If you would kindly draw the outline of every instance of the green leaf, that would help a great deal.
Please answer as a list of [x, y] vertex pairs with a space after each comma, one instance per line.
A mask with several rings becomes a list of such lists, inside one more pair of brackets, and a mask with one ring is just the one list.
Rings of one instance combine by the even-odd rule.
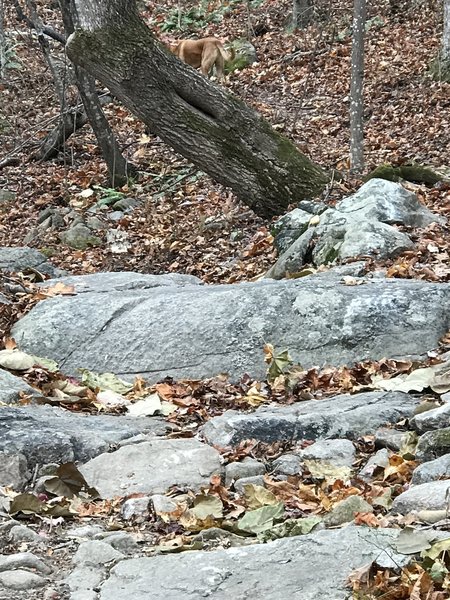
[[238, 520], [238, 526], [240, 530], [250, 533], [258, 534], [274, 526], [274, 520], [281, 518], [284, 513], [284, 503], [280, 502], [278, 504], [265, 506], [255, 510], [247, 512], [242, 518]]
[[289, 519], [282, 523], [276, 525], [258, 535], [258, 537], [261, 541], [266, 542], [286, 537], [290, 537], [309, 534], [319, 523], [323, 522], [321, 518], [317, 516], [306, 517], [308, 518], [294, 519]]
[[101, 374], [85, 369], [79, 369], [82, 374], [82, 383], [93, 390], [99, 389], [102, 390], [111, 390], [123, 395], [133, 389], [133, 385], [122, 380], [112, 373], [105, 373]]
[[430, 549], [426, 549], [421, 552], [421, 558], [429, 558], [433, 561], [435, 560], [443, 553], [450, 550], [450, 537], [443, 540], [441, 540], [433, 544]]

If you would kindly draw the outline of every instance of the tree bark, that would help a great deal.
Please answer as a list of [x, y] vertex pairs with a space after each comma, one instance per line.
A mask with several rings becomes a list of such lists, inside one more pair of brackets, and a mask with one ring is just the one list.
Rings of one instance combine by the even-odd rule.
[[290, 203], [312, 197], [322, 190], [328, 181], [328, 177], [320, 168], [299, 152], [291, 142], [274, 131], [259, 114], [179, 60], [157, 41], [139, 17], [134, 0], [74, 0], [78, 18], [78, 27], [68, 40], [67, 52], [72, 61], [82, 66], [98, 79], [155, 133], [182, 155], [219, 182], [230, 188], [260, 216], [269, 217], [283, 213]]
[[364, 76], [364, 41], [366, 14], [366, 0], [354, 0], [353, 29], [351, 61], [350, 104], [350, 165], [351, 171], [358, 174], [361, 173], [364, 167], [364, 120], [363, 88]]
[[445, 63], [450, 63], [450, 0], [444, 0], [444, 5], [443, 28], [442, 44], [441, 53], [441, 58]]
[[6, 39], [4, 23], [4, 5], [3, 0], [0, 0], [0, 80], [4, 80], [6, 77]]
[[[110, 185], [114, 187], [120, 187], [126, 184], [129, 178], [136, 174], [136, 168], [126, 160], [121, 151], [115, 136], [103, 112], [99, 98], [96, 90], [95, 79], [81, 67], [75, 64], [76, 84], [88, 118], [107, 166]], [[66, 32], [69, 36], [74, 30], [74, 22], [76, 17], [73, 0], [59, 0]]]

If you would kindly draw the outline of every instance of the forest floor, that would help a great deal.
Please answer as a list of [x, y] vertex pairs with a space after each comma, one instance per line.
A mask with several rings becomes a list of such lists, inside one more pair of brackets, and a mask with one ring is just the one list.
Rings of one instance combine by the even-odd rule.
[[[76, 274], [110, 270], [131, 270], [146, 273], [176, 272], [193, 274], [208, 283], [250, 280], [262, 274], [275, 261], [269, 222], [263, 221], [228, 191], [174, 153], [158, 138], [144, 134], [144, 125], [116, 102], [104, 109], [126, 154], [142, 172], [139, 182], [122, 190], [126, 196], [143, 201], [143, 205], [117, 224], [127, 232], [131, 246], [127, 254], [114, 254], [104, 247], [78, 251], [62, 245], [54, 231], [43, 234], [31, 243], [48, 254], [54, 264]], [[213, 35], [226, 40], [249, 36], [256, 49], [258, 62], [230, 75], [224, 86], [263, 114], [278, 131], [292, 139], [300, 149], [325, 169], [337, 168], [346, 175], [349, 165], [349, 92], [352, 2], [340, 0], [320, 13], [316, 26], [289, 34], [286, 27], [292, 6], [285, 0], [251, 1], [249, 12], [244, 2], [187, 3], [183, 8], [182, 22], [187, 28], [182, 32], [176, 29], [178, 3], [172, 0], [146, 2], [145, 19], [154, 32], [166, 41], [182, 37]], [[414, 162], [435, 167], [447, 166], [450, 137], [450, 84], [432, 81], [427, 68], [439, 49], [442, 17], [435, 2], [425, 2], [413, 9], [400, 1], [398, 13], [391, 14], [388, 2], [376, 1], [369, 8], [366, 44], [365, 93], [365, 154], [367, 171], [385, 162], [397, 165]], [[34, 36], [11, 13], [7, 15], [7, 30], [16, 34], [15, 56], [21, 68], [9, 70], [7, 79], [1, 86], [0, 161], [14, 155], [20, 164], [0, 169], [0, 186], [17, 192], [17, 204], [0, 214], [0, 246], [22, 245], [27, 232], [36, 225], [39, 213], [48, 206], [70, 206], [83, 213], [107, 188], [105, 169], [90, 128], [86, 126], [70, 137], [65, 155], [43, 164], [28, 159], [58, 117], [59, 107], [52, 80]], [[449, 240], [445, 228], [433, 226], [416, 234], [417, 249], [387, 264], [389, 276], [416, 277], [442, 281], [450, 279]], [[433, 210], [447, 215], [450, 211], [450, 197], [447, 185], [429, 187], [411, 184], [410, 188]], [[346, 177], [327, 191], [327, 202], [331, 203], [353, 192], [362, 182]], [[43, 22], [61, 30], [57, 14], [40, 0]], [[202, 6], [206, 16], [192, 20], [192, 8]], [[89, 188], [95, 192], [88, 197], [78, 195]], [[52, 42], [53, 52], [61, 54], [62, 49]]]

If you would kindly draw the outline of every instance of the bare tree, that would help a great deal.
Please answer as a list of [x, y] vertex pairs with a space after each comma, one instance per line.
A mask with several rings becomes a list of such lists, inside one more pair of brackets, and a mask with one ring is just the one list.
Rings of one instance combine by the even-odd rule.
[[444, 0], [443, 26], [443, 32], [441, 48], [441, 58], [445, 63], [450, 64], [450, 0]]
[[229, 187], [258, 214], [267, 217], [283, 213], [290, 203], [314, 196], [324, 188], [329, 179], [323, 171], [297, 150], [289, 140], [281, 136], [254, 110], [180, 61], [157, 40], [139, 17], [134, 0], [74, 0], [78, 16], [78, 27], [68, 40], [67, 53], [73, 62], [82, 66], [100, 81], [155, 133], [181, 154], [217, 181]]
[[6, 75], [6, 48], [7, 44], [5, 32], [4, 19], [4, 4], [3, 0], [0, 0], [0, 80], [5, 79]]
[[351, 62], [350, 105], [350, 167], [352, 172], [357, 173], [361, 173], [364, 167], [364, 111], [363, 94], [364, 72], [364, 44], [366, 13], [366, 0], [354, 0], [353, 27]]

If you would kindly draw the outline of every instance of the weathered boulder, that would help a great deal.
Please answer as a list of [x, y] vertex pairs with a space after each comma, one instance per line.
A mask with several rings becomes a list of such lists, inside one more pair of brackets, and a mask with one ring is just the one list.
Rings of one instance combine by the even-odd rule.
[[[307, 367], [327, 363], [337, 365], [370, 358], [418, 356], [435, 346], [450, 326], [450, 285], [407, 280], [362, 280], [365, 285], [346, 285], [332, 274], [326, 273], [294, 281], [270, 281], [217, 286], [177, 285], [138, 289], [133, 283], [114, 290], [114, 273], [108, 275], [111, 291], [91, 291], [73, 296], [60, 296], [41, 302], [12, 328], [12, 334], [21, 349], [36, 355], [56, 359], [63, 371], [73, 375], [82, 367], [101, 372], [110, 371], [131, 379], [138, 373], [155, 382], [165, 376], [201, 378], [228, 372], [233, 379], [247, 372], [256, 377], [263, 377], [266, 371], [262, 349], [265, 340], [278, 348], [288, 348], [295, 362]], [[117, 274], [118, 281], [123, 282], [123, 274]]]
[[447, 495], [450, 488], [450, 480], [445, 480], [441, 481], [436, 481], [415, 485], [395, 498], [393, 503], [391, 513], [407, 514], [413, 511], [428, 510], [443, 510], [447, 508]]
[[181, 598], [223, 600], [233, 600], [251, 597], [268, 600], [287, 598], [302, 600], [315, 600], [322, 598], [329, 600], [343, 600], [349, 597], [350, 592], [346, 585], [346, 579], [352, 570], [379, 558], [392, 566], [397, 562], [401, 565], [405, 565], [405, 557], [394, 553], [390, 546], [398, 535], [398, 531], [349, 526], [344, 529], [323, 531], [299, 537], [275, 541], [267, 544], [207, 552], [186, 552], [176, 555], [124, 560], [110, 570], [109, 577], [100, 589], [99, 600], [121, 600], [128, 597], [134, 600], [177, 600]]
[[37, 464], [41, 465], [53, 462], [59, 464], [76, 460], [86, 461], [101, 453], [106, 452], [121, 441], [143, 432], [153, 435], [163, 434], [167, 428], [165, 422], [158, 418], [136, 418], [121, 416], [101, 415], [95, 416], [69, 412], [55, 407], [45, 406], [1, 407], [0, 408], [0, 450], [10, 455], [23, 454], [26, 458], [30, 469]]
[[424, 463], [418, 466], [414, 471], [412, 476], [411, 483], [415, 485], [432, 481], [436, 481], [442, 479], [450, 479], [450, 454], [446, 454], [435, 459]]
[[417, 445], [415, 454], [417, 459], [421, 461], [429, 461], [446, 454], [450, 452], [450, 427], [426, 432], [420, 437]]
[[59, 277], [63, 272], [55, 267], [47, 260], [46, 256], [34, 248], [24, 247], [2, 247], [0, 250], [0, 271], [9, 272], [16, 272], [25, 270], [30, 268], [52, 277]]
[[49, 280], [39, 285], [44, 288], [51, 287], [59, 282], [69, 286], [73, 286], [75, 294], [90, 293], [110, 293], [114, 291], [148, 290], [161, 287], [177, 286], [201, 284], [201, 280], [194, 276], [190, 275], [176, 274], [164, 274], [160, 275], [144, 274], [132, 272], [102, 272], [92, 274], [77, 276], [69, 276], [63, 277], [56, 281]]
[[[317, 265], [332, 263], [338, 259], [370, 255], [379, 258], [393, 257], [414, 246], [408, 235], [397, 230], [393, 225], [399, 224], [412, 227], [423, 227], [434, 221], [441, 223], [445, 221], [442, 217], [433, 214], [419, 202], [415, 194], [404, 189], [401, 185], [381, 179], [371, 179], [355, 194], [341, 201], [333, 208], [328, 208], [315, 220], [309, 220], [307, 212], [294, 211], [280, 220], [280, 224], [274, 226], [278, 230], [276, 245], [283, 252], [276, 263], [267, 273], [266, 277], [279, 279], [296, 272], [307, 262]], [[287, 244], [291, 239], [293, 243], [288, 248]], [[294, 224], [299, 223], [296, 231]]]
[[[98, 456], [82, 466], [80, 470], [90, 485], [95, 487], [102, 497], [126, 496], [135, 493], [145, 493], [158, 494], [165, 493], [171, 486], [188, 487], [195, 490], [208, 485], [210, 476], [215, 473], [221, 473], [220, 455], [216, 450], [194, 439], [155, 439], [151, 441], [125, 446], [114, 452]], [[115, 468], [111, 471], [111, 463]]]
[[428, 410], [416, 415], [411, 421], [411, 425], [420, 433], [433, 430], [446, 428], [450, 428], [450, 402], [446, 402], [446, 403], [430, 410]]
[[341, 395], [322, 400], [311, 400], [288, 406], [275, 406], [263, 407], [252, 413], [241, 413], [231, 410], [208, 421], [201, 429], [201, 434], [208, 443], [220, 447], [226, 447], [236, 445], [246, 439], [254, 439], [265, 442], [284, 440], [318, 439], [343, 437], [354, 439], [361, 435], [369, 434], [379, 425], [400, 420], [405, 417], [411, 416], [419, 400], [410, 395], [400, 392], [369, 392], [353, 395]]

